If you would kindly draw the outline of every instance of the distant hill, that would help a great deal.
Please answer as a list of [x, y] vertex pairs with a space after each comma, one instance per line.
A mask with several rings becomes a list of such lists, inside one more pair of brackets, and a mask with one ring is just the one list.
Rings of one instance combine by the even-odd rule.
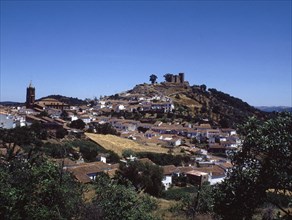
[[24, 105], [24, 103], [17, 102], [7, 101], [2, 101], [4, 102], [0, 102], [0, 105], [7, 106], [15, 106]]
[[292, 107], [284, 106], [259, 106], [255, 108], [262, 110], [260, 111], [269, 112], [292, 112]]
[[50, 96], [43, 97], [39, 99], [38, 100], [38, 101], [44, 99], [49, 98], [53, 98], [61, 102], [63, 102], [67, 104], [75, 106], [74, 105], [80, 106], [78, 105], [83, 105], [87, 104], [87, 102], [83, 100], [76, 98], [63, 96], [61, 95], [48, 95]]
[[182, 83], [184, 84], [173, 83], [145, 84], [136, 85], [132, 90], [127, 91], [128, 93], [135, 94], [143, 94], [150, 97], [157, 95], [170, 97], [173, 101], [177, 109], [176, 113], [184, 115], [190, 119], [195, 119], [195, 121], [206, 121], [206, 119], [214, 123], [212, 125], [218, 125], [222, 127], [234, 127], [240, 123], [243, 123], [248, 117], [253, 116], [260, 118], [267, 118], [269, 114], [258, 109], [241, 100], [226, 93], [213, 89], [207, 89], [207, 85], [198, 85], [190, 86], [188, 82]]

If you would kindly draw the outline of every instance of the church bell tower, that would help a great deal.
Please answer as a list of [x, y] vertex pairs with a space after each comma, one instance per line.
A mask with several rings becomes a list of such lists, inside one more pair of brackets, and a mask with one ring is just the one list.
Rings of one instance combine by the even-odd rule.
[[28, 88], [27, 86], [26, 101], [26, 108], [33, 108], [35, 101], [35, 87], [33, 87], [31, 81]]

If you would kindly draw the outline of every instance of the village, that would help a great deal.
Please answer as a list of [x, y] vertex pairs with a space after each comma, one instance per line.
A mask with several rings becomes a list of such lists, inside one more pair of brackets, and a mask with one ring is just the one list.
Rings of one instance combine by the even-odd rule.
[[[50, 135], [53, 137], [58, 129], [63, 129], [70, 135], [87, 138], [91, 139], [99, 144], [92, 136], [97, 132], [96, 128], [100, 125], [108, 124], [115, 129], [119, 137], [133, 141], [144, 147], [146, 153], [150, 146], [158, 151], [161, 149], [170, 154], [183, 154], [188, 155], [191, 159], [188, 163], [181, 166], [176, 166], [172, 164], [162, 166], [164, 177], [162, 182], [166, 190], [174, 184], [173, 178], [178, 179], [178, 177], [187, 177], [188, 181], [196, 185], [200, 185], [207, 181], [212, 185], [222, 181], [225, 177], [228, 169], [233, 167], [227, 158], [228, 153], [239, 149], [242, 142], [235, 129], [227, 128], [213, 128], [207, 120], [199, 124], [195, 124], [182, 120], [167, 121], [159, 120], [150, 120], [157, 117], [157, 114], [167, 114], [175, 111], [175, 106], [170, 97], [162, 95], [156, 95], [152, 96], [141, 94], [122, 93], [113, 97], [105, 97], [99, 100], [93, 101], [85, 105], [77, 106], [69, 105], [52, 98], [47, 98], [35, 101], [35, 89], [31, 83], [27, 89], [27, 95], [26, 106], [8, 107], [0, 106], [1, 128], [7, 129], [24, 126], [29, 126], [33, 123], [40, 123], [48, 130]], [[108, 164], [106, 156], [99, 155], [96, 162], [88, 163], [66, 159], [63, 165], [65, 169], [73, 173], [78, 181], [87, 183], [95, 179], [97, 174], [104, 172], [113, 174], [118, 168], [118, 164]], [[148, 115], [148, 120], [144, 120], [125, 119], [124, 114], [141, 114]], [[169, 78], [169, 83], [180, 84], [184, 83], [183, 73]], [[138, 158], [133, 155], [128, 155], [128, 157], [122, 159], [123, 162], [138, 160], [154, 163], [147, 158]], [[85, 125], [81, 128], [69, 126], [74, 121], [81, 121]], [[125, 147], [124, 151], [131, 147]], [[104, 144], [102, 147], [107, 148]]]

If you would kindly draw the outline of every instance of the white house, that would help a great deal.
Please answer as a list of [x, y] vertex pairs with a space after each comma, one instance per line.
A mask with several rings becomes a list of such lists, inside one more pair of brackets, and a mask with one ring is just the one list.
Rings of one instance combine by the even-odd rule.
[[83, 115], [79, 118], [86, 124], [87, 124], [91, 122], [92, 120], [93, 119], [89, 116], [87, 115]]
[[14, 128], [19, 126], [20, 127], [24, 126], [26, 125], [25, 120], [23, 117], [18, 116], [18, 117], [10, 115], [2, 114], [0, 114], [0, 128], [9, 129]]
[[76, 114], [72, 112], [68, 112], [68, 118], [72, 121], [70, 122], [77, 120], [78, 118]]
[[165, 135], [161, 135], [159, 138], [159, 140], [161, 140], [165, 142], [166, 142], [168, 147], [175, 147], [181, 145], [181, 138], [175, 137], [177, 136]]
[[102, 154], [99, 154], [97, 157], [97, 161], [99, 161], [105, 163], [106, 163], [106, 155]]
[[168, 102], [163, 102], [161, 103], [152, 103], [151, 108], [154, 110], [164, 110], [164, 112], [170, 112], [174, 109], [174, 105], [172, 103]]
[[162, 184], [164, 185], [165, 189], [165, 190], [169, 189], [172, 184], [172, 179], [173, 175], [178, 174], [179, 172], [178, 168], [173, 165], [165, 165], [167, 166], [162, 166], [163, 172], [163, 177]]
[[115, 111], [118, 112], [122, 111], [126, 109], [125, 105], [120, 104], [116, 106]]
[[220, 177], [212, 178], [213, 177], [209, 175], [208, 181], [210, 182], [210, 185], [214, 185], [218, 183], [220, 183], [225, 179], [225, 175], [224, 177]]
[[165, 190], [168, 190], [172, 184], [172, 176], [170, 175], [165, 175], [163, 178], [162, 183], [164, 186]]

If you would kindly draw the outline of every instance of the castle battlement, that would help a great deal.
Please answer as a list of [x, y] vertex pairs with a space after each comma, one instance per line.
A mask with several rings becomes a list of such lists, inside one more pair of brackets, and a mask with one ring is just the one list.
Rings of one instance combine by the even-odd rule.
[[184, 73], [180, 73], [177, 75], [172, 74], [168, 73], [164, 75], [165, 79], [166, 82], [173, 83], [177, 83], [181, 84], [185, 82], [184, 77]]

